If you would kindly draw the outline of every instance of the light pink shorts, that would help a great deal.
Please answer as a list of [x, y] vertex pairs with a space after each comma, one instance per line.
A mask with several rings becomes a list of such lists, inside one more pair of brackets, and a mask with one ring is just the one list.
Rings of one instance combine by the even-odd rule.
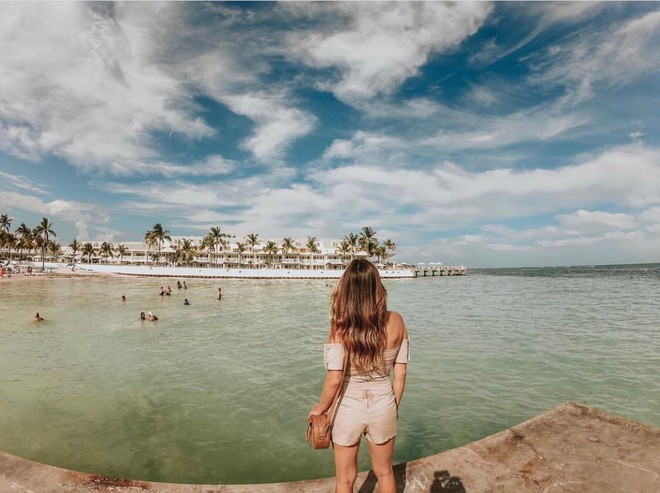
[[396, 404], [390, 380], [363, 382], [350, 381], [340, 399], [338, 408], [335, 415], [332, 431], [332, 440], [334, 444], [345, 446], [357, 445], [363, 433], [371, 443], [382, 444], [396, 436], [398, 420]]

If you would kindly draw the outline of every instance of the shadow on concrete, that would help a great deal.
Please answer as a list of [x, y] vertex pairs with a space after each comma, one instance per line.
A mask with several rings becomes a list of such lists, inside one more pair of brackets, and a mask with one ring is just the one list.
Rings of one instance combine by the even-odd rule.
[[[407, 463], [403, 463], [394, 466], [394, 473], [397, 485], [397, 493], [403, 493], [406, 485], [406, 467]], [[373, 493], [377, 482], [377, 478], [374, 472], [370, 471], [368, 475], [358, 490], [358, 493]]]
[[448, 471], [444, 470], [442, 471], [434, 471], [434, 480], [430, 489], [430, 493], [466, 493], [466, 490], [459, 477], [451, 475]]

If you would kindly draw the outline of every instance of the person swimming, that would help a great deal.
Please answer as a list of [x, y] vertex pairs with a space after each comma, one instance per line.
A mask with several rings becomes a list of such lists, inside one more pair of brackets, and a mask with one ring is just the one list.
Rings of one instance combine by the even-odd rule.
[[183, 303], [185, 305], [190, 305], [190, 303], [188, 299], [186, 298]]
[[158, 317], [153, 312], [149, 311], [147, 314], [147, 320], [150, 321], [157, 321], [158, 319]]
[[34, 317], [33, 322], [38, 323], [44, 320], [44, 318], [42, 318], [38, 312], [37, 312]]
[[146, 316], [145, 312], [141, 312], [140, 315], [140, 320], [144, 321], [146, 320]]

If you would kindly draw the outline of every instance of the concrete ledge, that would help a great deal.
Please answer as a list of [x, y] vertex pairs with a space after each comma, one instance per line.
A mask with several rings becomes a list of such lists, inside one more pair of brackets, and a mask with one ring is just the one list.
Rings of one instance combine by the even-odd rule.
[[[532, 419], [501, 432], [462, 447], [396, 466], [395, 470], [400, 492], [461, 493], [501, 492], [506, 493], [533, 492], [660, 493], [660, 429], [640, 424], [572, 402], [567, 402]], [[168, 493], [242, 493], [251, 492], [274, 493], [290, 492], [329, 493], [334, 492], [334, 480], [329, 478], [312, 481], [250, 485], [197, 485], [158, 483], [106, 477], [72, 471], [41, 464], [0, 452], [0, 493], [75, 493], [102, 492], [127, 493], [149, 492]], [[374, 473], [359, 474], [356, 489], [359, 493], [377, 491]]]

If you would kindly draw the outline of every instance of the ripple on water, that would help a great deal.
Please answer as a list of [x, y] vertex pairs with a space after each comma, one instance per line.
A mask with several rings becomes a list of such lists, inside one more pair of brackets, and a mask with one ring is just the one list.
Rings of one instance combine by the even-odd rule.
[[[171, 482], [229, 483], [296, 480], [333, 474], [332, 453], [312, 451], [301, 441], [306, 413], [319, 394], [323, 378], [322, 343], [327, 338], [329, 287], [322, 281], [189, 281], [189, 290], [177, 290], [169, 297], [158, 297], [160, 284], [177, 285], [175, 280], [85, 278], [81, 279], [42, 279], [16, 284], [0, 301], [0, 309], [7, 314], [0, 322], [0, 429], [0, 449], [48, 463], [97, 473]], [[543, 275], [475, 273], [462, 278], [430, 278], [386, 282], [390, 306], [404, 314], [412, 340], [412, 357], [395, 453], [396, 461], [406, 461], [473, 441], [529, 418], [569, 398], [660, 427], [659, 340], [656, 336], [660, 276], [629, 275], [624, 269], [618, 274]], [[155, 324], [138, 321], [139, 312], [153, 310], [161, 317]], [[48, 319], [37, 327], [29, 321], [37, 309]], [[360, 468], [368, 467], [367, 453], [361, 450]], [[223, 286], [224, 299], [215, 300], [217, 285]], [[192, 305], [182, 306], [186, 296]]]

